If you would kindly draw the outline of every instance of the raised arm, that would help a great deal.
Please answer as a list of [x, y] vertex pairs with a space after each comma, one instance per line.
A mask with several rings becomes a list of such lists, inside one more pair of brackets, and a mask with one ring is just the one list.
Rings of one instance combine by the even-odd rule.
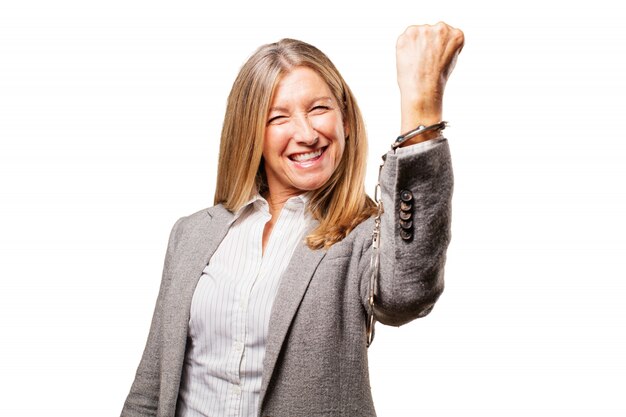
[[[453, 183], [452, 168], [447, 140], [439, 137], [439, 132], [433, 131], [415, 137], [403, 144], [404, 148], [388, 152], [380, 180], [384, 213], [381, 220], [380, 257], [380, 269], [375, 300], [375, 316], [378, 321], [392, 325], [400, 325], [429, 313], [443, 290], [443, 279], [447, 248], [450, 240], [451, 206]], [[402, 134], [420, 125], [431, 125], [441, 121], [444, 88], [463, 44], [463, 33], [443, 23], [432, 26], [411, 26], [398, 38], [397, 47], [398, 82], [401, 94], [402, 124]]]
[[[464, 37], [463, 32], [444, 23], [440, 22], [435, 25], [410, 26], [398, 37], [396, 49], [397, 77], [401, 98], [401, 133], [405, 133], [420, 125], [430, 125], [442, 121], [443, 96], [446, 84], [450, 75], [454, 68], [458, 56], [464, 44]], [[430, 132], [417, 136], [402, 145], [406, 146], [430, 139], [438, 134], [436, 132]]]

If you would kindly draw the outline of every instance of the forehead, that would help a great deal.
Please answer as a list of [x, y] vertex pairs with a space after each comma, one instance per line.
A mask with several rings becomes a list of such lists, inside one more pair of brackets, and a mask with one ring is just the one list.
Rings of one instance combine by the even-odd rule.
[[275, 88], [272, 100], [272, 106], [283, 101], [314, 100], [322, 98], [334, 99], [331, 89], [324, 79], [315, 71], [307, 67], [297, 67], [285, 73], [279, 78]]

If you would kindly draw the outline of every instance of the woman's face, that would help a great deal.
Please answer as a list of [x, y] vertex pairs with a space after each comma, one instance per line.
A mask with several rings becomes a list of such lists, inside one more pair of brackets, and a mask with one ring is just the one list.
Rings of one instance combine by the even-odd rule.
[[314, 71], [305, 67], [297, 67], [283, 75], [276, 87], [267, 119], [263, 149], [264, 166], [270, 193], [273, 198], [289, 197], [320, 188], [328, 181], [340, 162], [345, 146], [345, 131], [340, 108], [325, 81]]

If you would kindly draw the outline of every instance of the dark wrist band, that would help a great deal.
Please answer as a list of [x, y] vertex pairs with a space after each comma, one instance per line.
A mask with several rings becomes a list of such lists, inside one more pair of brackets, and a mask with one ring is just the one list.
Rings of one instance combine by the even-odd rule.
[[408, 140], [416, 136], [429, 131], [436, 130], [443, 130], [447, 125], [446, 120], [429, 126], [420, 125], [414, 129], [402, 135], [398, 136], [391, 146], [392, 150], [394, 150], [402, 144]]

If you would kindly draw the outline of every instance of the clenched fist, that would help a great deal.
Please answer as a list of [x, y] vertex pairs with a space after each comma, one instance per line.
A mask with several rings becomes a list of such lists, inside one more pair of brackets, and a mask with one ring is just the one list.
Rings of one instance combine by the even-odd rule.
[[[455, 65], [458, 56], [464, 45], [464, 36], [463, 32], [444, 23], [440, 22], [434, 25], [421, 25], [409, 27], [398, 37], [396, 49], [397, 76], [401, 97], [402, 121], [401, 132], [406, 132], [414, 128], [419, 124], [429, 125], [441, 121], [443, 96], [447, 81]], [[428, 139], [429, 135], [419, 135], [407, 145]]]

